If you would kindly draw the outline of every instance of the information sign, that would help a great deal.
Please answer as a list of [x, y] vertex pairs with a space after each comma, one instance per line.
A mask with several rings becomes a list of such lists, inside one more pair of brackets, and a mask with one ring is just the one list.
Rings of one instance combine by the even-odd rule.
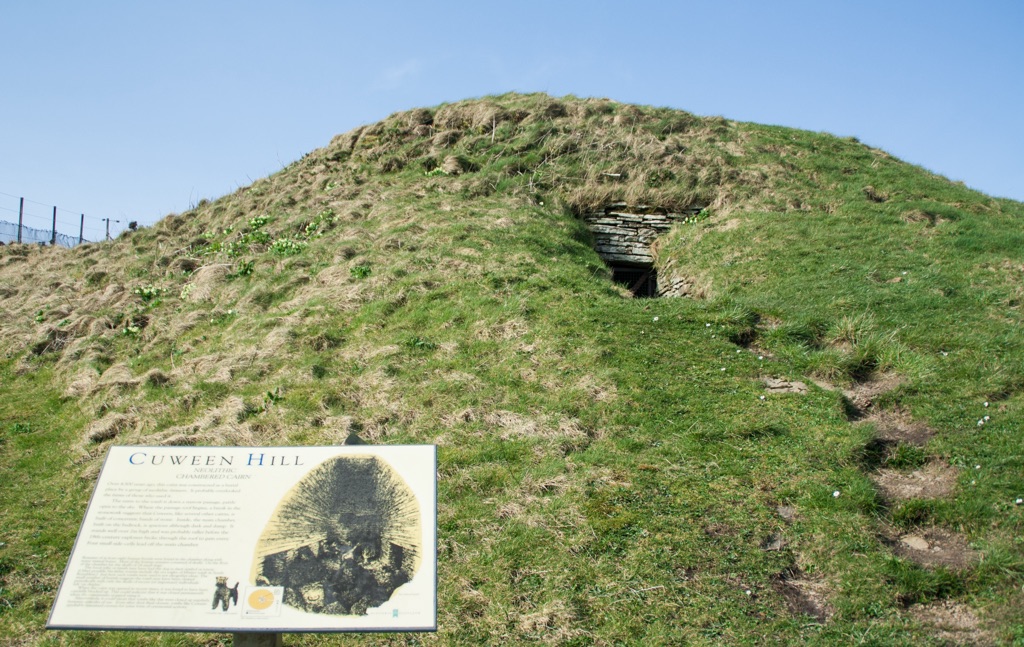
[[351, 446], [251, 448], [114, 446], [109, 451], [73, 549], [46, 627], [53, 629], [98, 629], [241, 632], [425, 631], [436, 630], [436, 452], [434, 446]]

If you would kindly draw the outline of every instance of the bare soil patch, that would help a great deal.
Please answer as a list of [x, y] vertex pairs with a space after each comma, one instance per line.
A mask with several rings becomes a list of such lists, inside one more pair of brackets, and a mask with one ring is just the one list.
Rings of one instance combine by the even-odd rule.
[[878, 376], [866, 381], [856, 383], [848, 389], [843, 389], [842, 393], [853, 406], [863, 411], [871, 408], [878, 397], [891, 391], [900, 386], [903, 380], [901, 376], [893, 374], [886, 374]]
[[929, 463], [920, 469], [909, 472], [890, 469], [883, 469], [870, 476], [886, 500], [929, 499], [942, 498], [951, 494], [955, 487], [957, 472], [955, 468], [937, 461]]
[[799, 515], [795, 506], [782, 504], [782, 505], [777, 506], [776, 511], [781, 518], [788, 523], [790, 523], [797, 519]]
[[848, 418], [852, 421], [859, 421], [868, 415], [878, 397], [893, 390], [902, 384], [903, 378], [896, 374], [882, 374], [854, 384], [848, 388], [842, 388], [824, 379], [814, 379], [813, 383], [823, 389], [841, 393], [845, 400]]
[[983, 629], [981, 621], [971, 608], [964, 604], [950, 600], [945, 600], [932, 603], [912, 606], [908, 610], [908, 615], [917, 622], [930, 627], [937, 638], [959, 645], [991, 645], [995, 644], [991, 635]]
[[791, 612], [796, 615], [805, 615], [814, 618], [817, 623], [826, 623], [833, 614], [834, 610], [828, 601], [828, 585], [822, 580], [815, 579], [805, 576], [800, 570], [793, 573], [782, 574], [773, 581], [772, 587], [775, 592], [782, 596]]
[[874, 426], [879, 439], [893, 443], [904, 443], [920, 447], [924, 446], [931, 438], [935, 432], [922, 422], [914, 420], [909, 413], [901, 409], [879, 410], [873, 411], [860, 421]]
[[978, 552], [970, 548], [963, 536], [942, 528], [933, 527], [920, 529], [908, 533], [887, 535], [884, 539], [896, 555], [912, 561], [922, 566], [931, 567], [941, 566], [954, 570], [966, 569], [977, 562], [980, 556]]

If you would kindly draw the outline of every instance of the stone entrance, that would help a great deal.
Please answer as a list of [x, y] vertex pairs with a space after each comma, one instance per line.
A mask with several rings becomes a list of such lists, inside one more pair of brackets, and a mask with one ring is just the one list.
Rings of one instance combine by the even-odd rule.
[[628, 288], [635, 298], [651, 298], [659, 296], [656, 269], [651, 265], [645, 266], [628, 266], [609, 263], [612, 273], [613, 281]]
[[594, 235], [596, 252], [612, 270], [613, 280], [627, 287], [635, 297], [657, 297], [663, 292], [659, 289], [651, 246], [658, 237], [668, 231], [674, 223], [696, 216], [703, 207], [698, 206], [672, 213], [656, 207], [640, 205], [633, 206], [621, 203], [610, 205], [601, 211], [583, 214], [582, 218]]

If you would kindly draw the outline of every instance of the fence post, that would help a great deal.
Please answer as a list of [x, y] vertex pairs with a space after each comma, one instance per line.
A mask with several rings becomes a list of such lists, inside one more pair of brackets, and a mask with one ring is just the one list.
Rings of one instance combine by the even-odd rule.
[[17, 235], [17, 241], [20, 245], [22, 242], [22, 233], [23, 219], [24, 203], [24, 199], [22, 196], [20, 199], [19, 214], [18, 228]]
[[81, 214], [80, 227], [80, 234], [78, 243], [79, 245], [83, 243], [84, 237], [83, 239], [84, 233], [84, 214], [85, 213]]
[[51, 246], [56, 245], [56, 228], [57, 208], [55, 205], [53, 208], [52, 230], [51, 241]]

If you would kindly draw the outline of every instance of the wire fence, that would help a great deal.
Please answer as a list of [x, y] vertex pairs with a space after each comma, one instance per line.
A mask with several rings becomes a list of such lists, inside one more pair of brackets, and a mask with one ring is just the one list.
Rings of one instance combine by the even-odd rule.
[[53, 244], [67, 248], [71, 248], [83, 243], [94, 242], [75, 236], [71, 236], [51, 230], [42, 230], [22, 225], [19, 232], [19, 226], [15, 223], [0, 221], [0, 242], [7, 244], [19, 242], [27, 244], [35, 243], [42, 244]]
[[[82, 214], [31, 200], [0, 191], [0, 242], [7, 244], [11, 243], [48, 244], [70, 248], [85, 243], [108, 239], [120, 232], [120, 221], [109, 218], [88, 218]], [[110, 231], [113, 224], [115, 231]]]

